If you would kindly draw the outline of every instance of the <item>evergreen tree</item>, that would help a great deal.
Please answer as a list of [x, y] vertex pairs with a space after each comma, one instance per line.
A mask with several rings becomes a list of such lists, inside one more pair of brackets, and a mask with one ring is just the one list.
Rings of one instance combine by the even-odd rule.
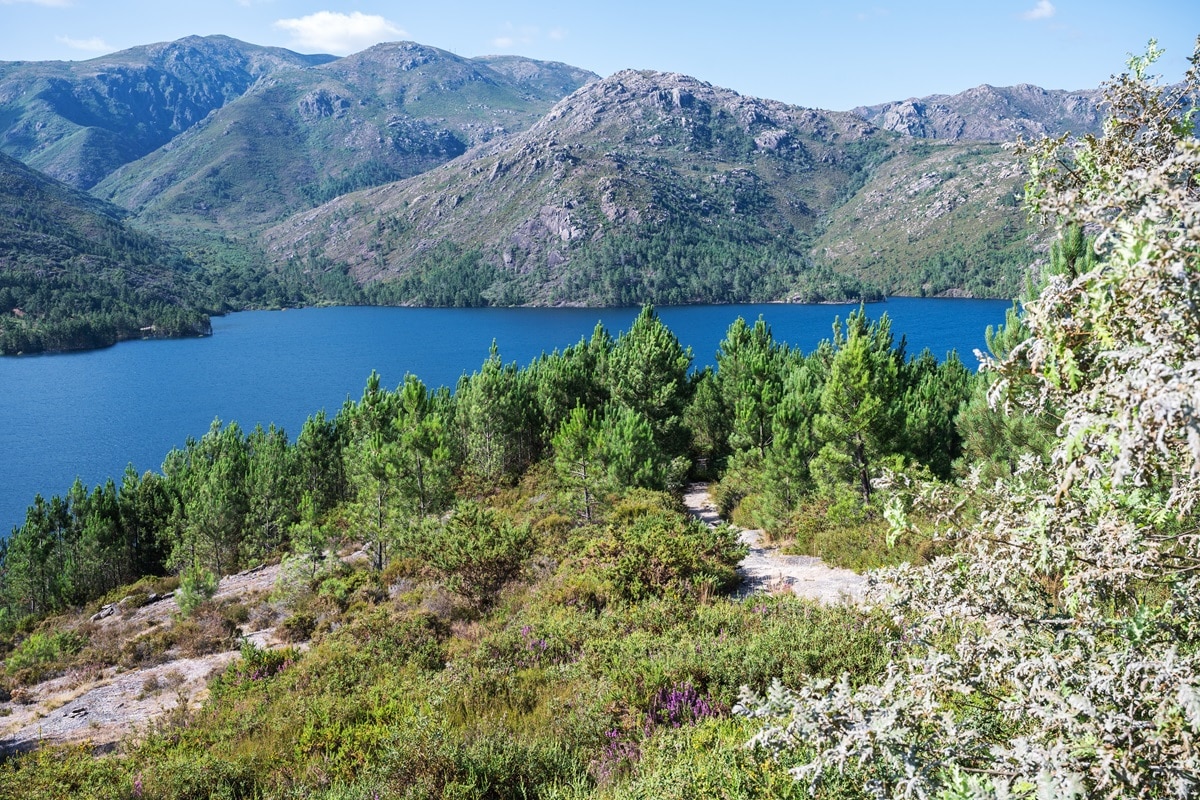
[[261, 559], [284, 551], [288, 543], [288, 530], [296, 519], [300, 490], [295, 449], [289, 446], [285, 432], [271, 425], [266, 432], [258, 425], [247, 439], [248, 459], [246, 475], [247, 491], [247, 530], [244, 555], [254, 559]]
[[160, 574], [165, 568], [169, 552], [166, 532], [172, 515], [172, 502], [161, 475], [148, 471], [140, 477], [131, 463], [126, 469], [118, 495], [118, 503], [125, 548], [125, 571], [122, 578], [125, 583], [141, 576]]
[[916, 359], [907, 363], [902, 371], [906, 388], [900, 402], [899, 416], [902, 426], [902, 445], [905, 453], [930, 469], [935, 476], [945, 479], [950, 478], [952, 465], [961, 453], [961, 439], [955, 424], [960, 409], [970, 397], [974, 384], [971, 374], [954, 351], [939, 365], [927, 349]]
[[413, 375], [407, 375], [398, 393], [397, 414], [393, 422], [397, 437], [396, 448], [397, 493], [402, 513], [414, 520], [432, 514], [440, 513], [448, 507], [451, 495], [450, 484], [454, 465], [448, 443], [449, 433], [442, 413], [436, 410], [425, 385]]
[[821, 447], [814, 432], [814, 421], [821, 412], [822, 380], [822, 366], [816, 358], [809, 357], [794, 366], [788, 372], [773, 422], [774, 437], [766, 454], [762, 474], [762, 487], [770, 510], [778, 519], [797, 507], [801, 499], [813, 489], [809, 465]]
[[543, 428], [537, 408], [536, 395], [530, 371], [518, 370], [515, 364], [503, 365], [494, 342], [489, 357], [479, 371], [461, 380], [456, 395], [457, 426], [468, 468], [480, 478], [490, 483], [513, 480], [539, 456]]
[[607, 360], [613, 343], [606, 330], [599, 323], [590, 341], [584, 340], [563, 350], [561, 354], [557, 351], [536, 361], [529, 370], [536, 393], [536, 401], [544, 425], [543, 442], [548, 443], [575, 408], [581, 405], [588, 410], [595, 411], [601, 408], [608, 398], [604, 377], [607, 371]]
[[613, 402], [639, 414], [650, 424], [655, 440], [663, 452], [671, 458], [687, 451], [686, 433], [682, 426], [682, 415], [689, 399], [687, 392], [690, 386], [687, 377], [692, 358], [691, 350], [683, 348], [676, 337], [660, 320], [651, 306], [645, 306], [628, 331], [620, 335], [613, 347], [608, 363], [609, 390]]
[[594, 516], [597, 500], [605, 481], [605, 467], [603, 462], [600, 426], [594, 413], [581, 406], [577, 406], [563, 422], [553, 440], [553, 445], [555, 469], [561, 483], [568, 489], [575, 501], [581, 517], [586, 521], [591, 521]]
[[732, 427], [731, 420], [732, 414], [724, 397], [717, 376], [709, 366], [692, 377], [691, 399], [684, 413], [683, 422], [691, 442], [692, 460], [707, 474], [721, 474], [730, 451], [729, 440]]
[[716, 354], [718, 384], [724, 401], [732, 408], [732, 429], [729, 436], [730, 447], [736, 451], [751, 451], [759, 464], [764, 460], [774, 436], [773, 421], [782, 393], [787, 350], [773, 341], [771, 330], [760, 317], [751, 328], [740, 316], [730, 327]]
[[834, 322], [834, 342], [835, 352], [821, 396], [821, 413], [814, 419], [814, 429], [822, 447], [812, 467], [828, 487], [849, 483], [860, 493], [864, 505], [870, 503], [872, 470], [878, 457], [890, 451], [896, 431], [895, 400], [904, 345], [893, 351], [889, 320], [886, 314], [877, 322], [870, 322], [861, 308], [848, 317], [843, 331], [840, 319]]
[[380, 572], [387, 563], [390, 541], [399, 520], [396, 498], [397, 470], [396, 445], [386, 439], [380, 431], [353, 440], [346, 450], [348, 479], [355, 498], [348, 510], [350, 518], [361, 536], [371, 544], [373, 566]]
[[606, 466], [610, 486], [617, 490], [633, 487], [667, 489], [667, 464], [669, 460], [656, 441], [651, 423], [640, 413], [628, 407], [609, 405], [601, 422], [600, 448], [601, 458]]
[[345, 442], [344, 432], [336, 420], [329, 419], [323, 410], [306, 419], [295, 445], [295, 468], [300, 491], [309, 494], [319, 514], [326, 512], [346, 497], [346, 482], [343, 453]]
[[214, 420], [209, 431], [200, 440], [188, 439], [184, 450], [174, 450], [169, 454], [162, 469], [175, 504], [171, 527], [172, 545], [168, 564], [179, 571], [198, 564], [219, 576], [237, 569], [241, 561], [241, 547], [248, 511], [246, 488], [248, 453], [245, 440], [236, 422], [222, 428], [219, 420]]

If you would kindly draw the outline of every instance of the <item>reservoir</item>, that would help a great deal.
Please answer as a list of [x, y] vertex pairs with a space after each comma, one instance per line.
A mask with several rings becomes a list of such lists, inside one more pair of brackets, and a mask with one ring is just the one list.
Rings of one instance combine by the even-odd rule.
[[[306, 417], [322, 409], [333, 416], [347, 399], [358, 399], [372, 369], [379, 372], [385, 387], [394, 388], [411, 372], [430, 386], [454, 386], [460, 377], [480, 368], [494, 339], [504, 361], [525, 365], [538, 356], [588, 338], [599, 321], [614, 337], [637, 317], [637, 308], [575, 308], [457, 309], [337, 307], [278, 311], [244, 312], [213, 319], [214, 336], [201, 339], [134, 341], [95, 352], [0, 358], [0, 539], [21, 522], [35, 494], [64, 494], [77, 476], [90, 488], [110, 476], [118, 481], [129, 462], [140, 472], [159, 469], [166, 454], [190, 437], [202, 437], [214, 419], [238, 422], [245, 432], [274, 423], [294, 438]], [[751, 323], [761, 315], [779, 340], [807, 352], [832, 335], [833, 321], [857, 308], [853, 305], [767, 305], [668, 306], [657, 311], [683, 344], [692, 348], [695, 368], [715, 364], [715, 352], [729, 325], [740, 315]], [[871, 319], [888, 313], [896, 341], [904, 334], [910, 357], [927, 347], [941, 360], [953, 348], [971, 369], [978, 365], [972, 351], [985, 349], [984, 328], [1002, 323], [1009, 301], [895, 298], [866, 308]]]

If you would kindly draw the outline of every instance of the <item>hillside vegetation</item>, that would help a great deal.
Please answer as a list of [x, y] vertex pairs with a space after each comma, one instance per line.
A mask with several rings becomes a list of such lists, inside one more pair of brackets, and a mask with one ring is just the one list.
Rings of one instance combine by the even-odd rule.
[[[780, 537], [787, 535], [787, 516], [820, 497], [845, 535], [868, 543], [881, 537], [879, 496], [860, 494], [860, 471], [922, 458], [944, 473], [958, 449], [952, 420], [972, 381], [960, 362], [909, 357], [891, 341], [886, 322], [856, 313], [819, 349], [806, 355], [774, 342], [765, 324], [736, 321], [721, 346], [719, 372], [688, 376], [691, 357], [649, 307], [616, 339], [599, 327], [591, 338], [518, 369], [494, 354], [451, 395], [410, 377], [390, 392], [372, 375], [361, 397], [332, 418], [312, 416], [293, 442], [281, 431], [221, 426], [166, 456], [161, 473], [127, 473], [123, 480], [35, 502], [7, 545], [0, 582], [6, 661], [2, 682], [8, 703], [31, 704], [48, 680], [74, 687], [145, 670], [149, 694], [162, 691], [160, 663], [238, 648], [237, 635], [274, 627], [282, 649], [246, 644], [200, 706], [184, 696], [174, 712], [103, 760], [79, 750], [42, 750], [6, 763], [0, 789], [116, 798], [139, 790], [146, 796], [404, 794], [429, 798], [457, 792], [512, 797], [621, 787], [693, 729], [723, 741], [731, 764], [785, 788], [790, 782], [778, 768], [737, 754], [753, 727], [728, 717], [743, 682], [765, 690], [772, 676], [853, 672], [863, 680], [879, 671], [894, 633], [885, 619], [848, 608], [827, 608], [784, 597], [735, 598], [737, 561], [746, 553], [733, 530], [688, 519], [677, 498], [694, 464], [704, 459], [715, 473], [736, 462], [743, 477], [762, 469], [761, 508]], [[854, 377], [868, 377], [880, 403], [863, 461], [847, 446], [840, 397]], [[214, 597], [216, 578], [267, 561], [282, 561], [271, 597]], [[763, 431], [812, 402], [828, 407], [802, 445], [789, 433]], [[110, 616], [133, 619], [166, 588], [175, 588], [176, 617], [147, 616], [141, 627], [105, 621]], [[796, 543], [837, 560], [853, 549], [826, 541]], [[939, 396], [926, 415], [902, 416], [925, 392]], [[811, 469], [789, 460], [799, 446], [822, 454]], [[89, 713], [85, 700], [44, 713]], [[9, 737], [8, 749], [37, 743]]]
[[[810, 354], [776, 343], [764, 322], [735, 321], [719, 346], [716, 370], [690, 374], [691, 356], [648, 306], [617, 338], [604, 330], [521, 368], [495, 353], [454, 391], [430, 390], [412, 375], [390, 391], [372, 374], [360, 399], [309, 419], [293, 442], [282, 432], [220, 424], [168, 455], [161, 470], [35, 502], [0, 554], [0, 630], [4, 651], [0, 713], [33, 700], [47, 679], [73, 686], [193, 654], [239, 652], [196, 698], [181, 674], [175, 708], [104, 754], [50, 743], [0, 762], [0, 797], [635, 798], [1158, 798], [1195, 796], [1200, 785], [1200, 547], [1194, 524], [1200, 484], [1196, 387], [1200, 385], [1200, 300], [1195, 279], [1200, 253], [1200, 148], [1188, 99], [1200, 93], [1200, 41], [1184, 86], [1165, 90], [1149, 77], [1155, 45], [1106, 89], [1114, 111], [1103, 138], [1047, 139], [1022, 147], [1029, 161], [1028, 208], [1058, 222], [1058, 236], [1023, 305], [987, 337], [994, 359], [984, 373], [906, 353], [883, 318], [853, 312]], [[869, 572], [869, 606], [807, 604], [789, 596], [736, 596], [741, 547], [732, 529], [688, 518], [677, 499], [688, 478], [713, 479], [723, 514], [760, 526], [780, 546]], [[270, 597], [217, 595], [218, 576], [274, 561], [279, 576]], [[172, 587], [175, 612], [138, 627], [138, 611]], [[44, 715], [89, 713], [59, 694], [40, 705]], [[265, 648], [248, 637], [270, 627], [287, 639]], [[12, 751], [38, 744], [8, 738]]]
[[[643, 72], [623, 72], [587, 86], [564, 100], [528, 131], [475, 149], [455, 161], [403, 182], [339, 198], [314, 212], [298, 215], [266, 232], [265, 243], [275, 262], [346, 268], [359, 283], [379, 284], [378, 294], [398, 302], [429, 303], [427, 272], [457, 290], [456, 304], [573, 303], [596, 304], [728, 302], [782, 299], [815, 301], [878, 296], [881, 288], [903, 295], [970, 287], [991, 295], [1015, 294], [1020, 285], [1012, 261], [1027, 262], [1029, 236], [1014, 198], [1020, 186], [1019, 168], [996, 151], [953, 144], [935, 147], [881, 132], [852, 115], [803, 109], [738, 95], [685, 76]], [[837, 251], [860, 246], [850, 231], [863, 218], [862, 206], [886, 197], [891, 224], [875, 227], [868, 254]], [[957, 182], [915, 177], [945, 172], [947, 159], [965, 175]], [[910, 263], [915, 256], [930, 261], [943, 252], [948, 266], [927, 268], [933, 279]], [[969, 257], [952, 249], [955, 239], [966, 240]], [[911, 192], [894, 191], [900, 181], [916, 183]]]
[[192, 273], [194, 265], [174, 249], [151, 236], [130, 229], [123, 221], [125, 212], [53, 180], [0, 153], [0, 354], [79, 349], [111, 345], [121, 339], [209, 334], [209, 295]]

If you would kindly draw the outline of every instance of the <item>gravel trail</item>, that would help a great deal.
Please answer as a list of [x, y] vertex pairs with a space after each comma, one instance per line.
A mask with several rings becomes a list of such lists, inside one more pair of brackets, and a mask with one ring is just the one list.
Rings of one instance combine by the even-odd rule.
[[[783, 555], [763, 542], [764, 534], [761, 530], [739, 529], [739, 539], [748, 546], [749, 552], [739, 565], [738, 571], [742, 578], [739, 597], [759, 592], [772, 592], [790, 590], [797, 596], [825, 603], [851, 602], [860, 603], [865, 595], [866, 581], [864, 577], [850, 570], [831, 567], [815, 556]], [[722, 521], [709, 493], [709, 484], [697, 483], [689, 486], [684, 496], [685, 505], [691, 515], [713, 527]]]

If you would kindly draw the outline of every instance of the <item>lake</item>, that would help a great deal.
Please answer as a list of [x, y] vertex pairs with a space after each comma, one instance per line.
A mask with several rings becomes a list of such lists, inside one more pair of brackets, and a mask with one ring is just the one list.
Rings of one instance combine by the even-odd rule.
[[[639, 309], [441, 309], [341, 307], [236, 314], [214, 319], [210, 338], [126, 342], [105, 350], [0, 359], [0, 538], [21, 521], [35, 494], [63, 494], [78, 475], [90, 488], [110, 476], [118, 480], [129, 462], [140, 471], [160, 469], [166, 452], [206, 432], [214, 418], [238, 422], [245, 431], [274, 423], [295, 437], [305, 418], [322, 408], [334, 415], [347, 398], [358, 398], [372, 369], [380, 373], [384, 386], [395, 387], [411, 372], [431, 386], [454, 386], [461, 375], [479, 369], [494, 338], [504, 361], [525, 365], [542, 353], [574, 344], [601, 321], [614, 336], [631, 324]], [[693, 352], [697, 368], [711, 363], [727, 328], [739, 315], [751, 322], [762, 314], [778, 339], [808, 351], [830, 336], [834, 317], [845, 317], [856, 305], [764, 305], [679, 306], [658, 309], [661, 318]], [[896, 338], [906, 334], [911, 355], [927, 347], [940, 359], [952, 348], [973, 368], [973, 349], [984, 349], [984, 328], [1002, 322], [1009, 301], [896, 298], [867, 307], [872, 319], [888, 312]]]

